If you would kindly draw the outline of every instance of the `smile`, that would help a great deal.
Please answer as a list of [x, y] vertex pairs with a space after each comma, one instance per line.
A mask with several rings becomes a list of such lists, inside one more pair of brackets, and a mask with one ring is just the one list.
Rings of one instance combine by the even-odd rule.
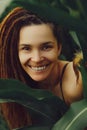
[[35, 66], [29, 66], [32, 70], [40, 72], [38, 71], [42, 71], [46, 69], [48, 65], [46, 65], [42, 66], [36, 67], [38, 66], [34, 67]]
[[45, 67], [47, 66], [43, 66], [41, 67], [32, 67], [31, 66], [32, 70], [37, 71], [41, 71], [47, 68]]

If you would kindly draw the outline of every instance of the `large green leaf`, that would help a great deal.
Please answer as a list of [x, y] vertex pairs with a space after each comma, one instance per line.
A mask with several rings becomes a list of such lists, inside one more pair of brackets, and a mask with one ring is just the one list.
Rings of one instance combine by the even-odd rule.
[[71, 31], [69, 32], [74, 41], [73, 44], [75, 41], [75, 43], [79, 48], [80, 50], [81, 48], [81, 47], [79, 39], [75, 31]]
[[20, 6], [21, 6], [31, 11], [32, 11], [37, 14], [41, 17], [46, 19], [52, 22], [56, 22], [54, 23], [62, 25], [69, 29], [77, 31], [86, 32], [87, 30], [87, 22], [80, 19], [75, 18], [71, 16], [68, 12], [60, 8], [57, 8], [53, 7], [49, 4], [42, 3], [38, 4], [38, 2], [32, 2], [28, 0], [27, 1], [27, 2], [24, 0], [13, 0], [9, 6], [8, 8], [9, 10], [15, 7]]
[[[37, 121], [37, 125], [38, 123], [46, 125], [47, 124], [52, 124], [56, 122], [67, 110], [68, 108], [63, 101], [59, 99], [59, 98], [55, 96], [50, 92], [44, 90], [38, 89], [33, 89], [28, 86], [27, 86], [24, 84], [16, 80], [9, 79], [5, 80], [4, 79], [0, 79], [0, 103], [5, 102], [15, 102], [19, 103], [27, 108], [32, 116], [33, 121], [34, 120], [36, 119]], [[37, 117], [38, 115], [38, 119]]]
[[87, 72], [84, 66], [82, 66], [78, 69], [80, 69], [82, 75], [83, 85], [84, 97], [87, 101]]
[[60, 120], [55, 123], [55, 125], [42, 126], [38, 125], [40, 126], [33, 126], [25, 127], [17, 129], [13, 129], [16, 130], [42, 130], [40, 129], [45, 130], [83, 130], [86, 126], [87, 128], [87, 102], [84, 98], [83, 100], [73, 103], [70, 107], [70, 108]]
[[74, 103], [73, 103], [68, 111], [69, 112], [66, 112], [64, 116], [53, 126], [52, 130], [83, 130], [87, 125], [87, 102], [85, 99], [78, 102]]
[[0, 130], [9, 130], [8, 126], [1, 113], [0, 114]]
[[[79, 32], [80, 33], [77, 33], [80, 43], [83, 53], [84, 57], [84, 62], [83, 66], [86, 67], [85, 61], [87, 64], [87, 30], [85, 34], [84, 32], [83, 34]], [[87, 72], [87, 69], [86, 70]]]
[[34, 126], [35, 125], [31, 126], [21, 128], [13, 129], [14, 130], [51, 130], [52, 125], [44, 126], [39, 126], [41, 125], [37, 126], [38, 125]]

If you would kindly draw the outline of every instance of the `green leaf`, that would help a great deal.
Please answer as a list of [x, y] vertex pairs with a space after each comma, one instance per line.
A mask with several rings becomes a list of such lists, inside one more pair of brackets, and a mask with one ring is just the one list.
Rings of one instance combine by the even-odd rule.
[[69, 112], [66, 112], [64, 116], [53, 126], [52, 130], [59, 130], [57, 129], [62, 130], [83, 130], [87, 125], [87, 102], [85, 99], [78, 102], [74, 103], [73, 103], [68, 111]]
[[[85, 62], [87, 62], [87, 30], [86, 33], [81, 34], [83, 33], [79, 32], [81, 33], [77, 33], [80, 43], [83, 53], [84, 57], [84, 62], [83, 66], [85, 67]], [[86, 69], [86, 71], [87, 71], [87, 70]]]
[[73, 17], [68, 13], [59, 8], [55, 8], [49, 5], [43, 4], [32, 3], [28, 1], [27, 3], [22, 0], [21, 2], [17, 0], [16, 0], [14, 1], [13, 2], [13, 3], [17, 3], [16, 4], [25, 8], [28, 10], [30, 10], [35, 13], [39, 15], [41, 17], [57, 24], [59, 24], [65, 26], [70, 29], [72, 30], [79, 31], [84, 32], [82, 31], [87, 31], [87, 23], [86, 23], [82, 20], [81, 19], [77, 19]]
[[27, 2], [24, 0], [13, 0], [6, 11], [7, 14], [8, 11], [7, 10], [11, 11], [9, 10], [11, 10], [15, 7], [20, 6], [25, 8], [26, 9], [31, 11], [35, 13], [39, 16], [43, 18], [48, 20], [49, 21], [53, 22], [57, 24], [59, 24], [71, 30], [83, 32], [86, 32], [87, 30], [87, 22], [82, 20], [82, 19], [75, 18], [68, 13], [67, 11], [63, 10], [63, 8], [56, 8], [52, 6], [49, 4], [44, 3], [43, 5], [43, 2], [39, 4], [37, 3], [39, 2], [32, 2], [28, 0], [27, 1]]
[[[0, 103], [5, 102], [14, 102], [19, 103], [28, 109], [31, 115], [33, 120], [37, 120], [37, 125], [38, 123], [46, 125], [47, 124], [52, 124], [56, 122], [67, 110], [68, 108], [62, 100], [61, 100], [57, 97], [52, 94], [52, 93], [45, 90], [37, 89], [33, 89], [28, 86], [27, 86], [24, 84], [16, 80], [8, 79], [6, 80], [0, 79]], [[56, 108], [58, 109], [53, 109]]]
[[8, 126], [1, 113], [0, 114], [0, 130], [10, 130], [8, 127]]
[[34, 126], [22, 127], [24, 128], [12, 129], [15, 130], [51, 130], [52, 125], [51, 127], [51, 125], [47, 126], [42, 126], [38, 125], [40, 126], [36, 126], [32, 125]]
[[69, 32], [75, 42], [75, 45], [76, 43], [79, 48], [80, 50], [81, 48], [81, 47], [79, 39], [75, 31], [71, 31]]
[[87, 101], [87, 72], [84, 66], [82, 64], [79, 68], [81, 72], [82, 76], [83, 85], [84, 97]]

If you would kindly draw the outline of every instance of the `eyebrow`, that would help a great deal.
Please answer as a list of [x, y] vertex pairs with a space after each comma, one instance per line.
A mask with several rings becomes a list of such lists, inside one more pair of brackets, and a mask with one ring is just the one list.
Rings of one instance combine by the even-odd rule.
[[30, 44], [22, 43], [24, 44], [19, 44], [19, 46], [30, 46]]
[[53, 41], [50, 41], [42, 43], [42, 45], [45, 45], [55, 43]]
[[45, 42], [40, 45], [41, 46], [52, 45], [55, 43], [52, 41], [47, 41], [49, 42]]
[[[47, 41], [49, 42], [45, 42], [41, 43], [41, 46], [45, 46], [44, 45], [55, 43], [52, 41]], [[18, 47], [25, 46], [33, 46], [31, 44], [27, 43], [23, 43], [18, 45], [20, 46]]]

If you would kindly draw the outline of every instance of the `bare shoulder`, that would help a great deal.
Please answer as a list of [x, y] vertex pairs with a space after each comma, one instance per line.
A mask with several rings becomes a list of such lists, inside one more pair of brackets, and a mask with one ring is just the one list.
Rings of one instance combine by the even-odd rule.
[[64, 97], [67, 103], [71, 104], [72, 102], [80, 100], [83, 98], [83, 91], [82, 78], [81, 73], [77, 68], [78, 74], [78, 79], [77, 76], [73, 67], [73, 62], [72, 62], [68, 63], [68, 64], [65, 71], [63, 76], [62, 85]]

